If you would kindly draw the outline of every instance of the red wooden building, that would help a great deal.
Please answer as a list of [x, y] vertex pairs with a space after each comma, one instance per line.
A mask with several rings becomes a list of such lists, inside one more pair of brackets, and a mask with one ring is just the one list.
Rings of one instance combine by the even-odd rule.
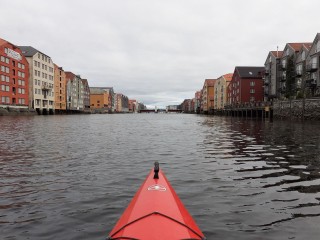
[[23, 55], [21, 50], [15, 45], [7, 41], [0, 38], [0, 107], [28, 108], [29, 94], [29, 65], [26, 58]]
[[227, 105], [234, 105], [242, 103], [256, 102], [260, 102], [264, 100], [263, 83], [263, 78], [262, 80], [264, 68], [263, 66], [259, 67], [241, 66], [237, 66], [239, 67], [235, 67], [234, 73], [231, 81], [228, 87], [227, 92]]

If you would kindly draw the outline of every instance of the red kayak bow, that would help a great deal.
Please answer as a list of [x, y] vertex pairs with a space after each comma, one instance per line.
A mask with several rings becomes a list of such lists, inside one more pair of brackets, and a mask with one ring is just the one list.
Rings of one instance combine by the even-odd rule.
[[202, 240], [206, 238], [198, 227], [193, 219], [166, 178], [164, 174], [159, 168], [159, 165], [156, 161], [154, 170], [151, 171], [123, 214], [109, 235], [109, 240], [123, 239], [140, 240]]

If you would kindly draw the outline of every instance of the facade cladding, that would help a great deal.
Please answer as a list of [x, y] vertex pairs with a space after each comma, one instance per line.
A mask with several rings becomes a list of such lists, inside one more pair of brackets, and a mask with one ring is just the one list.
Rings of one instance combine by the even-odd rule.
[[264, 96], [263, 89], [263, 73], [266, 69], [263, 67], [250, 67], [244, 66], [240, 67], [236, 67], [231, 81], [228, 87], [228, 103], [231, 105], [253, 102], [258, 102], [263, 101]]
[[53, 113], [54, 111], [54, 65], [50, 57], [36, 49], [32, 47], [28, 46], [21, 46], [19, 47], [21, 50], [23, 55], [26, 57], [29, 64], [29, 108], [34, 108], [39, 114]]
[[29, 89], [28, 91], [29, 84], [28, 80], [29, 76], [29, 65], [27, 59], [23, 55], [21, 50], [15, 45], [0, 38], [0, 106], [5, 107], [27, 108], [29, 99]]

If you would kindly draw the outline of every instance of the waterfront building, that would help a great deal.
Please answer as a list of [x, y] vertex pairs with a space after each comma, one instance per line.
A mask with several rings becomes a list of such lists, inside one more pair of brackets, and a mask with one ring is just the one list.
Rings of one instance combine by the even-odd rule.
[[280, 93], [279, 91], [280, 98], [286, 98], [295, 97], [297, 93], [297, 83], [295, 67], [297, 56], [300, 50], [303, 45], [307, 46], [313, 44], [311, 43], [305, 42], [307, 43], [287, 43], [283, 51], [283, 53], [280, 62], [281, 77], [280, 78], [280, 89], [279, 87]]
[[83, 89], [83, 98], [84, 110], [89, 110], [90, 108], [90, 89], [89, 84], [87, 79], [82, 79]]
[[227, 99], [228, 105], [232, 105], [231, 106], [243, 103], [255, 102], [259, 102], [263, 101], [263, 82], [262, 75], [264, 71], [264, 67], [236, 66], [234, 71], [231, 82], [229, 84], [227, 92]]
[[142, 103], [138, 102], [136, 104], [136, 111], [139, 112], [140, 110], [144, 110], [148, 108]]
[[302, 98], [305, 94], [305, 88], [304, 79], [305, 81], [307, 76], [306, 67], [306, 57], [308, 54], [311, 48], [312, 44], [302, 44], [302, 45], [299, 51], [296, 56], [295, 65], [295, 70], [294, 74], [295, 78], [295, 89], [297, 94], [296, 96], [300, 98]]
[[265, 70], [263, 78], [264, 82], [264, 101], [271, 101], [276, 98], [280, 97], [279, 93], [280, 83], [280, 78], [281, 74], [280, 67], [280, 62], [283, 52], [284, 51], [270, 51], [266, 59], [264, 64]]
[[192, 102], [191, 104], [192, 100], [190, 99], [185, 99], [180, 106], [181, 111], [185, 113], [188, 113], [192, 112]]
[[172, 110], [178, 110], [179, 109], [179, 105], [168, 105], [166, 108], [167, 111]]
[[231, 73], [223, 75], [220, 77], [219, 77], [215, 83], [214, 100], [214, 109], [217, 110], [222, 110], [227, 103], [227, 88], [232, 78], [233, 74]]
[[7, 108], [28, 109], [29, 99], [29, 64], [26, 58], [22, 53], [21, 49], [15, 45], [7, 41], [0, 38], [0, 107]]
[[54, 64], [49, 56], [34, 48], [30, 46], [20, 46], [22, 53], [26, 58], [29, 64], [29, 107], [34, 109], [40, 114], [53, 114], [55, 105], [54, 104]]
[[128, 104], [129, 112], [136, 112], [136, 107], [137, 101], [133, 99], [129, 99]]
[[59, 65], [54, 64], [54, 82], [55, 102], [55, 113], [62, 113], [66, 111], [66, 75], [62, 67], [57, 66]]
[[96, 111], [101, 112], [113, 112], [113, 102], [114, 96], [113, 88], [111, 87], [90, 87], [90, 108]]
[[312, 44], [309, 52], [306, 58], [306, 70], [307, 74], [305, 82], [305, 86], [307, 87], [309, 95], [314, 96], [320, 96], [320, 33], [317, 33], [315, 38]]
[[202, 112], [206, 114], [213, 113], [214, 109], [214, 87], [216, 80], [217, 79], [206, 79], [203, 86], [202, 91]]
[[115, 94], [116, 98], [115, 96], [116, 106], [116, 112], [120, 112], [125, 113], [129, 111], [128, 104], [128, 97], [120, 93], [117, 93]]
[[77, 75], [71, 72], [65, 71], [66, 77], [66, 107], [67, 111], [83, 111], [84, 109], [84, 87], [80, 75]]
[[194, 110], [195, 113], [200, 113], [201, 103], [201, 91], [202, 90], [198, 91], [195, 93], [195, 97]]

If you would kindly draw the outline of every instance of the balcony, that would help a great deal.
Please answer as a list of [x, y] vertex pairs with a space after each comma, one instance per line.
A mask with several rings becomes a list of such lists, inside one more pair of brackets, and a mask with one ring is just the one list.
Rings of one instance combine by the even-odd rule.
[[301, 77], [302, 75], [302, 69], [296, 69], [296, 77]]
[[309, 63], [311, 64], [307, 64], [306, 67], [306, 71], [309, 72], [313, 72], [317, 71], [318, 68], [316, 63]]
[[47, 91], [52, 89], [53, 87], [53, 86], [46, 83], [43, 83], [41, 87], [42, 87], [42, 90], [46, 90]]
[[265, 76], [269, 76], [270, 74], [270, 70], [268, 69], [266, 69], [264, 74]]
[[287, 64], [280, 64], [279, 67], [280, 65], [280, 70], [285, 71], [287, 67]]
[[317, 79], [315, 78], [311, 78], [307, 80], [306, 81], [306, 85], [309, 87], [315, 87], [317, 84]]

